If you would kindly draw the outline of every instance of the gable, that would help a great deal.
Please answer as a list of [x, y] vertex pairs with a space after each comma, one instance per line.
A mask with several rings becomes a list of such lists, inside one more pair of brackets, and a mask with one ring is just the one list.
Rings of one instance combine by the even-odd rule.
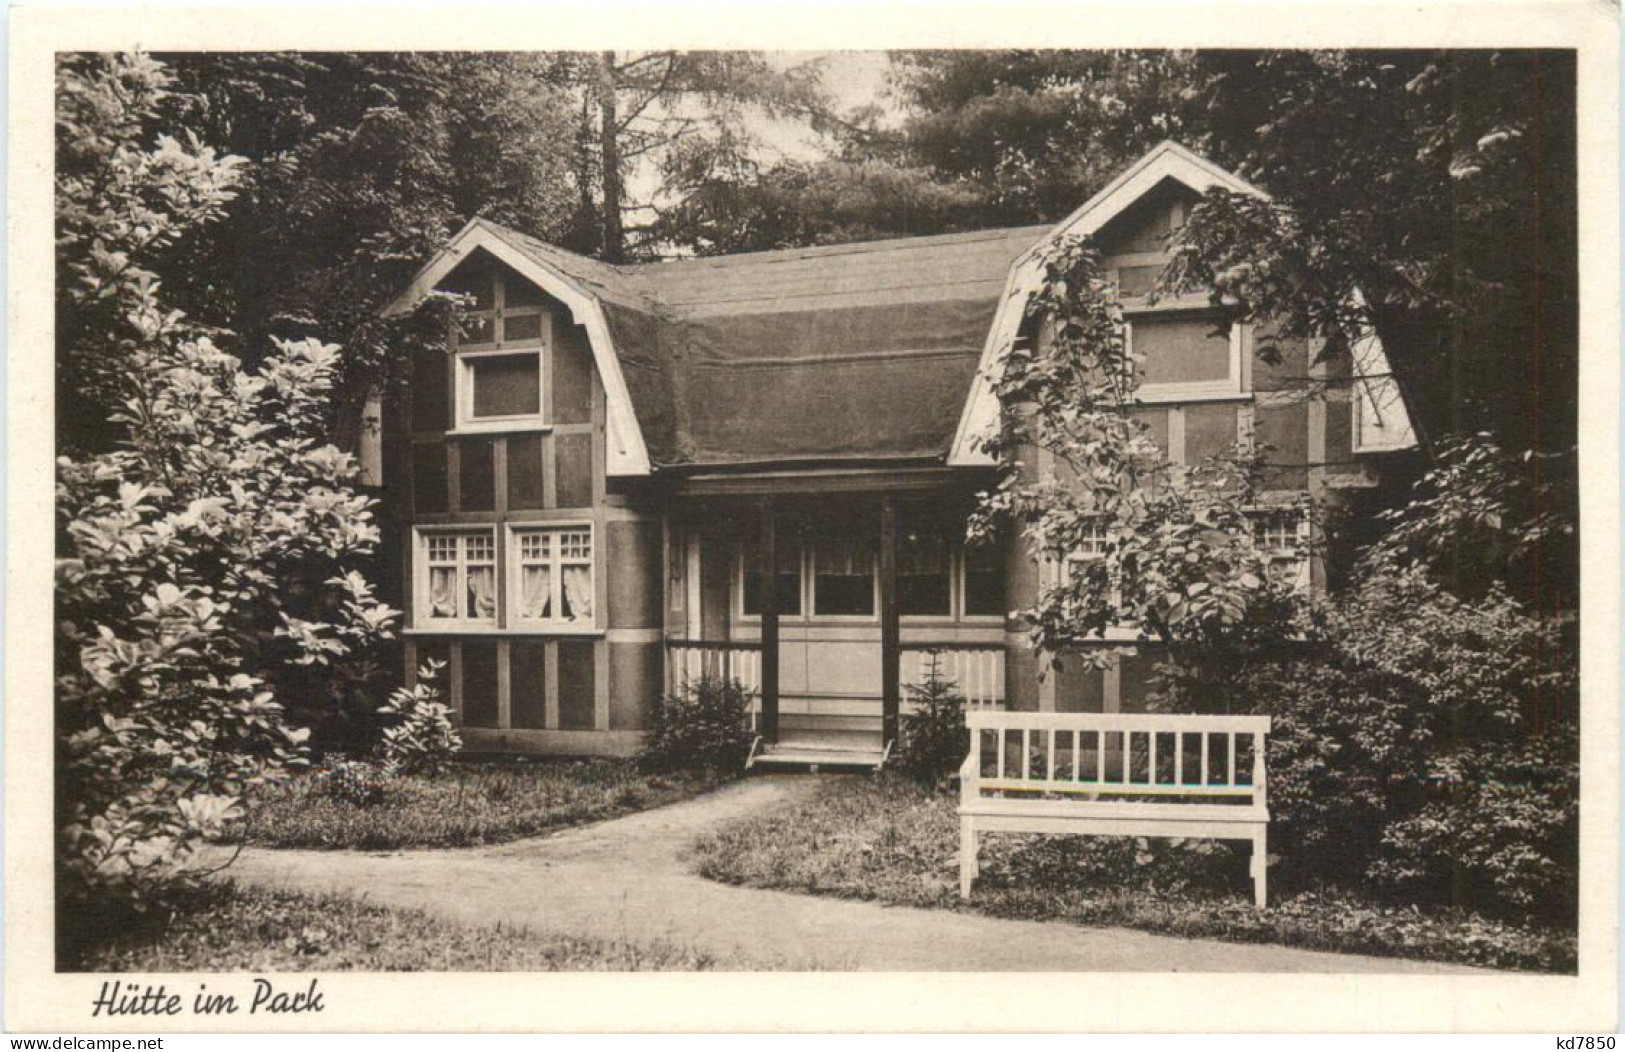
[[[1142, 340], [1149, 337], [1159, 344], [1166, 359], [1149, 365], [1142, 400], [1236, 396], [1246, 390], [1251, 361], [1244, 325], [1225, 327], [1205, 295], [1167, 297], [1154, 309], [1144, 300], [1167, 261], [1167, 243], [1201, 195], [1217, 186], [1239, 194], [1267, 197], [1265, 192], [1172, 141], [1163, 143], [1118, 176], [1013, 264], [947, 457], [948, 464], [962, 466], [992, 465], [983, 443], [997, 434], [1002, 414], [994, 388], [994, 371], [1020, 332], [1028, 302], [1042, 278], [1042, 248], [1060, 237], [1091, 238], [1102, 248], [1104, 268], [1120, 288], [1129, 340], [1138, 324]], [[1410, 436], [1396, 387], [1388, 392], [1382, 436]], [[1387, 374], [1386, 356], [1374, 337], [1367, 339], [1364, 354], [1370, 375]], [[1201, 332], [1203, 321], [1214, 323], [1211, 332]]]
[[[523, 237], [479, 218], [468, 224], [415, 277], [411, 284], [383, 310], [384, 317], [397, 316], [413, 309], [469, 256], [480, 249], [520, 274], [561, 303], [575, 324], [585, 330], [593, 359], [603, 383], [606, 401], [607, 473], [612, 476], [634, 476], [650, 474], [649, 455], [620, 362], [615, 353], [602, 305], [614, 291], [603, 284], [603, 278], [614, 269]], [[559, 265], [562, 257], [581, 261], [566, 268]]]

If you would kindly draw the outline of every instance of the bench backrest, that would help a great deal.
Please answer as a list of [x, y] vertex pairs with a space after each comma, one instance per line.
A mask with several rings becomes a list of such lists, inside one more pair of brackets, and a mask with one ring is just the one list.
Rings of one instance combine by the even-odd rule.
[[1270, 717], [1253, 715], [1108, 714], [981, 711], [966, 714], [971, 746], [961, 772], [961, 798], [970, 803], [986, 794], [1062, 794], [1063, 798], [1153, 798], [1161, 802], [1265, 805], [1266, 774], [1265, 739], [1270, 729]]

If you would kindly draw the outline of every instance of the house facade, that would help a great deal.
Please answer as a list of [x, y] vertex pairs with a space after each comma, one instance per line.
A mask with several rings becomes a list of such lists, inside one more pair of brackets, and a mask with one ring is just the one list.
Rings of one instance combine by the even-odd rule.
[[[1001, 424], [988, 369], [1022, 332], [1026, 302], [1040, 276], [1036, 253], [1057, 233], [1094, 237], [1118, 285], [1131, 344], [1145, 359], [1140, 412], [1169, 459], [1192, 464], [1239, 441], [1271, 445], [1272, 493], [1259, 515], [1260, 538], [1280, 549], [1282, 569], [1313, 589], [1325, 582], [1301, 498], [1375, 484], [1385, 456], [1414, 443], [1379, 347], [1367, 340], [1327, 362], [1306, 341], [1283, 342], [1278, 365], [1254, 353], [1267, 334], [1225, 320], [1204, 295], [1147, 302], [1169, 240], [1198, 196], [1212, 186], [1260, 192], [1174, 143], [1159, 146], [1060, 224], [613, 267], [478, 219], [463, 229], [389, 309], [403, 314], [438, 288], [470, 295], [475, 307], [463, 330], [413, 363], [407, 432], [384, 467], [385, 492], [402, 524], [408, 670], [428, 656], [447, 662], [445, 684], [471, 751], [620, 755], [636, 750], [651, 702], [660, 692], [709, 670], [733, 675], [758, 693], [756, 724], [770, 750], [837, 749], [878, 757], [893, 739], [905, 689], [934, 657], [973, 702], [1042, 711], [1133, 711], [1143, 704], [1150, 658], [1122, 659], [1107, 672], [1069, 668], [1041, 677], [1023, 628], [1007, 616], [1035, 599], [1043, 570], [1018, 539], [973, 547], [964, 540], [966, 516], [996, 470], [979, 443]], [[1026, 470], [1054, 469], [1036, 450]]]

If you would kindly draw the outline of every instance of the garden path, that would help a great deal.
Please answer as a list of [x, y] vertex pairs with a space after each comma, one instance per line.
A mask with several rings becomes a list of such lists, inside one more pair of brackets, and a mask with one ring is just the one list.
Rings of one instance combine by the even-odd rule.
[[695, 875], [686, 857], [697, 837], [722, 823], [792, 802], [813, 791], [823, 776], [779, 775], [750, 778], [688, 801], [541, 837], [491, 847], [377, 852], [249, 849], [226, 873], [248, 883], [311, 892], [338, 892], [381, 905], [422, 909], [464, 923], [518, 925], [532, 930], [648, 943], [663, 940], [711, 953], [731, 967], [905, 971], [1091, 971], [1468, 973], [1471, 969], [1422, 962], [1163, 936], [1118, 928], [1102, 929], [903, 907], [724, 885]]

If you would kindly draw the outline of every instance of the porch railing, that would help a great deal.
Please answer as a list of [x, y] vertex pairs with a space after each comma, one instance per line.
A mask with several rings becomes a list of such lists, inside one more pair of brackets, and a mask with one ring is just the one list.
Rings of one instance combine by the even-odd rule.
[[737, 680], [746, 691], [759, 695], [761, 688], [761, 643], [754, 642], [679, 639], [667, 639], [666, 644], [667, 654], [668, 688], [674, 692], [704, 677]]
[[1006, 701], [1005, 651], [1002, 645], [973, 643], [904, 643], [901, 648], [900, 674], [906, 702], [907, 687], [921, 685], [928, 677], [934, 655], [939, 676], [956, 684], [970, 711], [991, 711], [1002, 707]]

